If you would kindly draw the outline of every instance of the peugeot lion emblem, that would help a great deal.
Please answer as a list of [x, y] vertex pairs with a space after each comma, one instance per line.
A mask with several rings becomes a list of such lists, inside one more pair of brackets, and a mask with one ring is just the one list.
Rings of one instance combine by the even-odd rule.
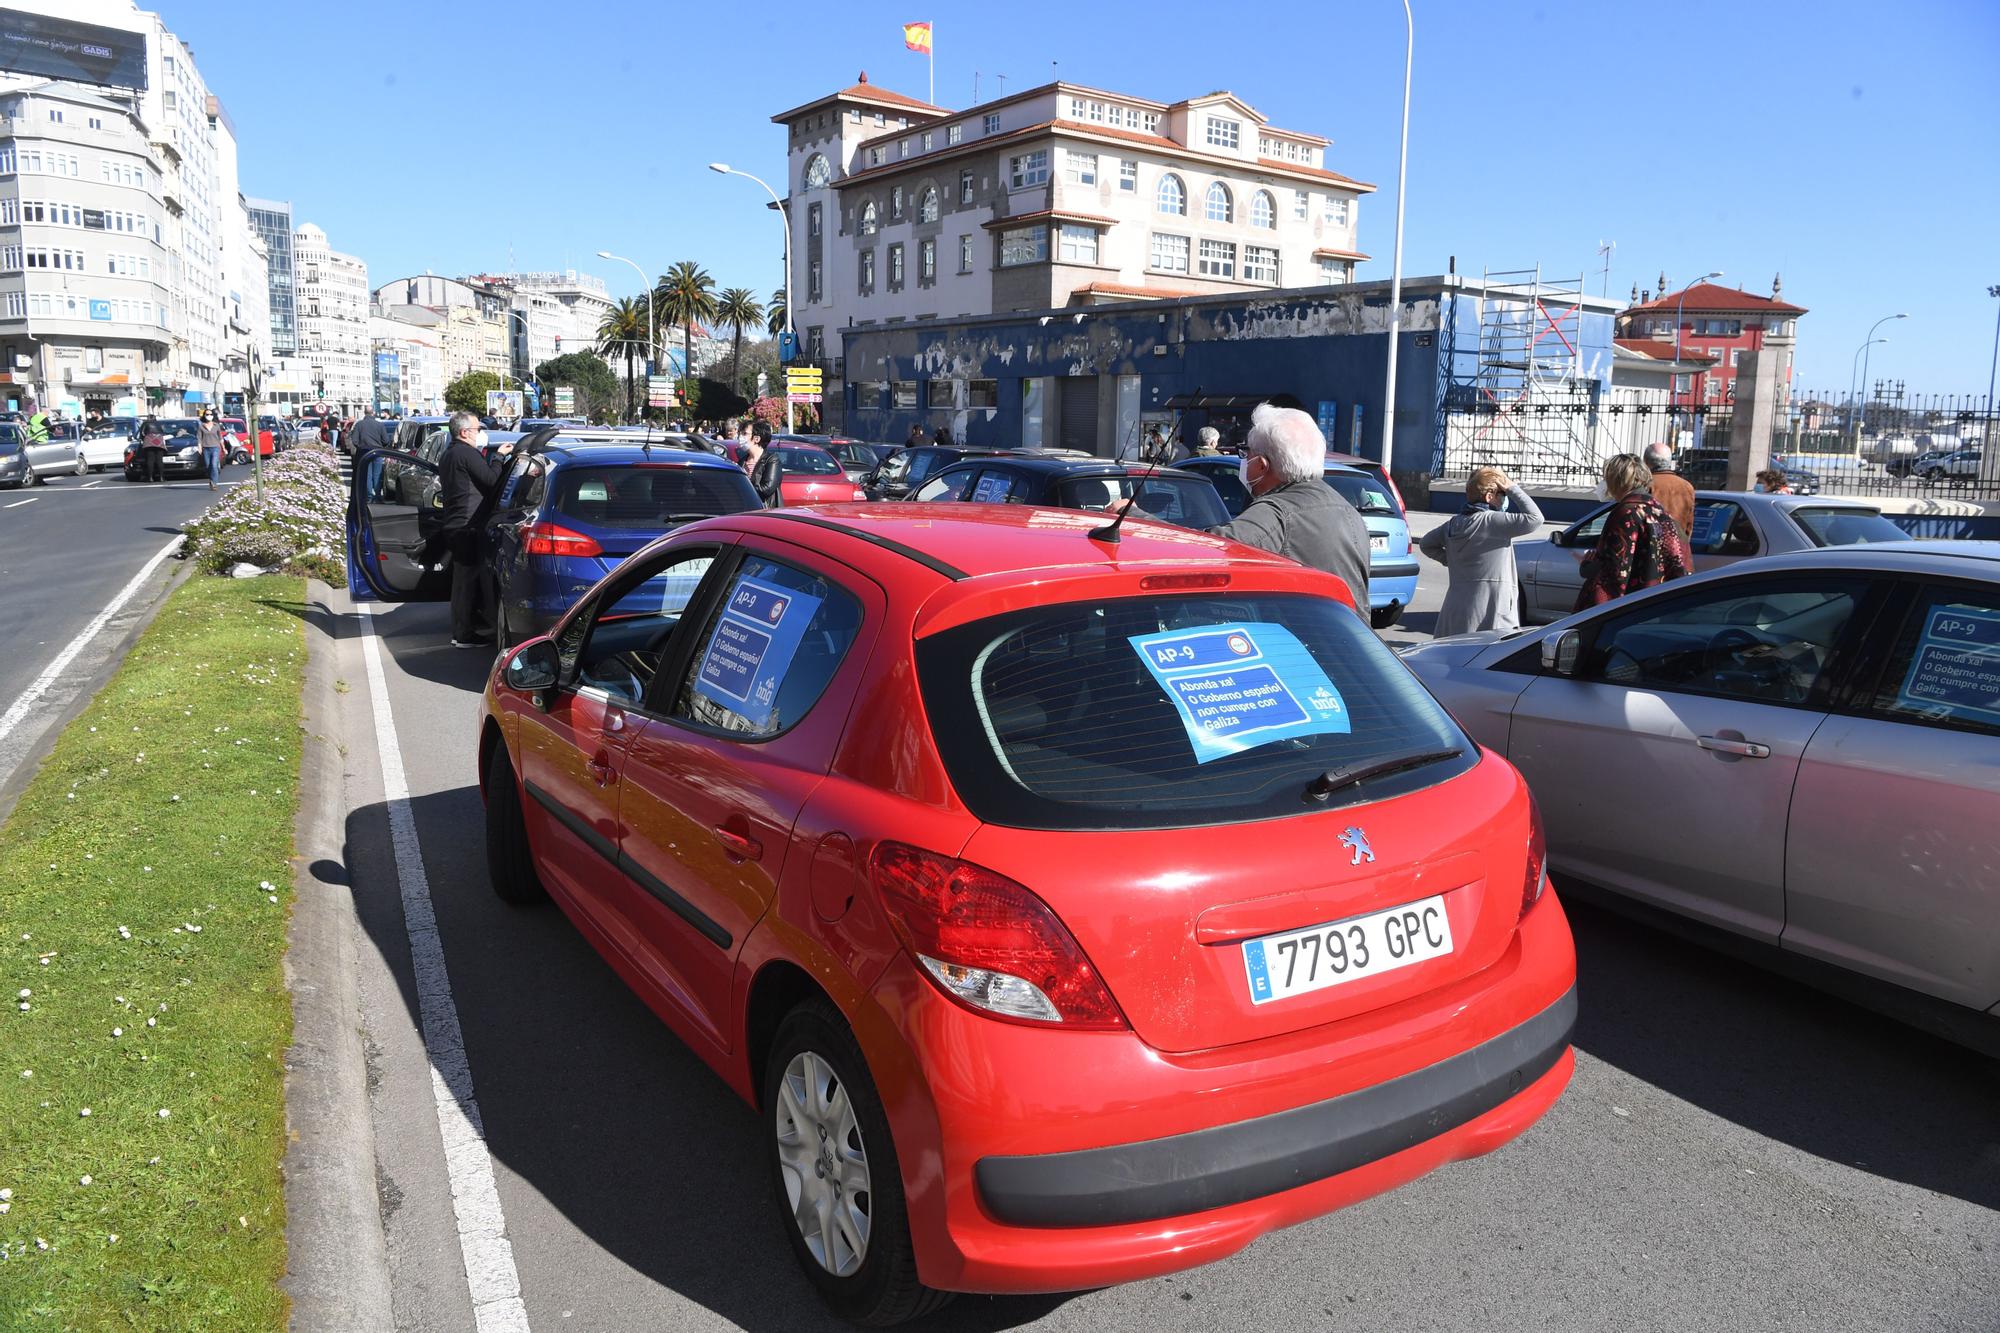
[[1351, 851], [1352, 857], [1350, 864], [1356, 866], [1361, 865], [1364, 861], [1371, 863], [1376, 859], [1365, 832], [1360, 827], [1348, 827], [1340, 837], [1339, 842]]

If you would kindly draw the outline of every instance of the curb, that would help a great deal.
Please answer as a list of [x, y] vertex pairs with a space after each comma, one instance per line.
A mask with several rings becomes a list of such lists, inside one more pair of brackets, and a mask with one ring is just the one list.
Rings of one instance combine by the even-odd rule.
[[393, 1333], [389, 1264], [377, 1193], [376, 1154], [362, 1037], [355, 948], [359, 928], [344, 870], [345, 796], [343, 761], [335, 739], [334, 656], [340, 636], [332, 588], [314, 579], [307, 586], [304, 728], [293, 876], [295, 897], [284, 973], [294, 1008], [294, 1043], [285, 1057], [288, 1144], [283, 1166], [286, 1185], [288, 1260], [284, 1285], [292, 1300], [291, 1328], [306, 1333]]

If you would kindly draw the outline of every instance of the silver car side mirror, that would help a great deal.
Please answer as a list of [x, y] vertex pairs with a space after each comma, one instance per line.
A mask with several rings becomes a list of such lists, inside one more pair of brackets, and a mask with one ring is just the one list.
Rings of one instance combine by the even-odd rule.
[[1541, 644], [1541, 663], [1544, 670], [1562, 676], [1569, 677], [1575, 674], [1579, 662], [1581, 646], [1581, 635], [1579, 631], [1572, 629], [1545, 638]]

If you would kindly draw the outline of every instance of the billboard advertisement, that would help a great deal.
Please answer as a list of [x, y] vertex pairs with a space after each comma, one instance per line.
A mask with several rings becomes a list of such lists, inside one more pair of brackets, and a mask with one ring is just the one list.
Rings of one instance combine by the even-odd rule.
[[76, 82], [144, 91], [148, 84], [145, 39], [141, 33], [0, 8], [0, 70]]
[[393, 410], [400, 404], [401, 380], [400, 353], [396, 351], [377, 351], [373, 354], [374, 366], [374, 398], [377, 409], [385, 411]]

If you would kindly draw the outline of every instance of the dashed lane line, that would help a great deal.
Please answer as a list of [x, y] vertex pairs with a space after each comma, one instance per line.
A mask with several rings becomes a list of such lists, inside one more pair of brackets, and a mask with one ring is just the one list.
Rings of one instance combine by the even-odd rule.
[[10, 509], [24, 505], [33, 503], [41, 497], [30, 497], [25, 499], [12, 502], [0, 508]]
[[437, 1118], [441, 1133], [459, 1243], [478, 1333], [528, 1333], [529, 1325], [514, 1257], [497, 1188], [434, 911], [388, 693], [372, 609], [362, 605], [364, 660], [370, 692], [381, 774]]

